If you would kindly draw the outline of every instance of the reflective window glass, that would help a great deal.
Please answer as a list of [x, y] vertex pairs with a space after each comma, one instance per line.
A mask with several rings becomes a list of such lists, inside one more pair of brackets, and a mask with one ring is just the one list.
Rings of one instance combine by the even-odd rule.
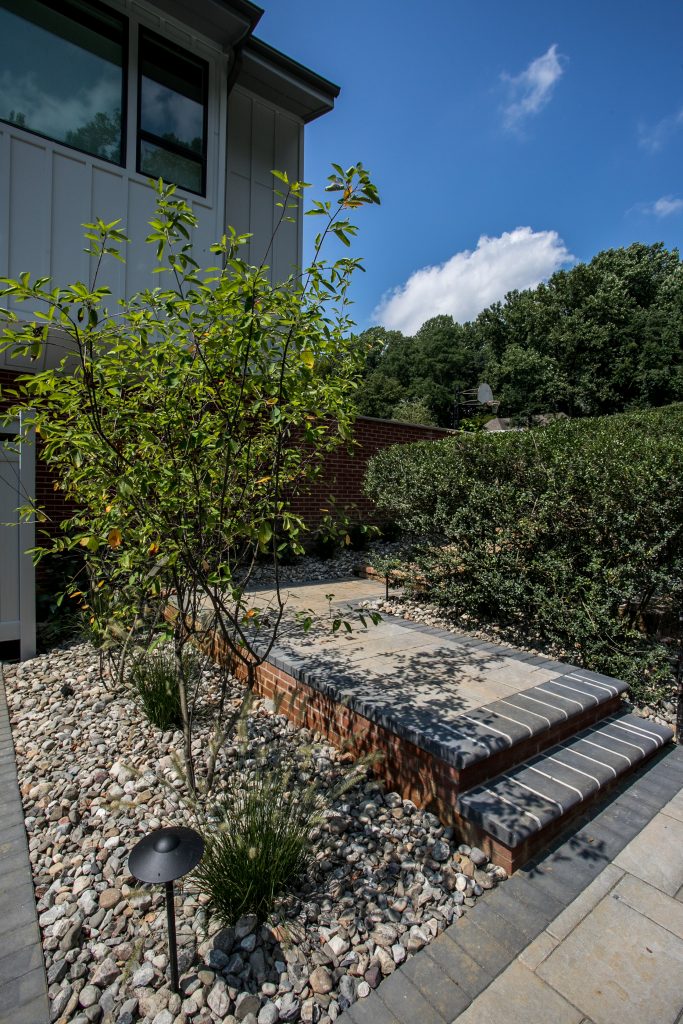
[[141, 172], [146, 174], [153, 178], [161, 178], [167, 182], [177, 183], [188, 190], [198, 194], [203, 192], [202, 177], [202, 165], [200, 161], [192, 160], [184, 156], [163, 148], [143, 139], [141, 140], [140, 167]]
[[203, 194], [205, 190], [207, 81], [207, 66], [205, 62], [151, 33], [140, 31], [140, 72], [139, 171], [154, 177], [161, 177], [193, 192]]
[[85, 0], [61, 0], [55, 3], [38, 0], [0, 0], [0, 37], [3, 45], [0, 66], [0, 119], [118, 164], [123, 164], [124, 71], [127, 28], [125, 19]]

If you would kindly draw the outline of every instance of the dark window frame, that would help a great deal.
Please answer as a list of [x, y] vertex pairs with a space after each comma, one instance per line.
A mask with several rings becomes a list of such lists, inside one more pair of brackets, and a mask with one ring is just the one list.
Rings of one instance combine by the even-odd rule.
[[[84, 5], [120, 22], [122, 30], [121, 44], [122, 50], [121, 77], [121, 140], [119, 160], [96, 154], [37, 130], [0, 117], [0, 123], [46, 140], [83, 156], [102, 161], [116, 167], [127, 169], [128, 98], [130, 18], [96, 0], [80, 0]], [[101, 32], [101, 23], [98, 24], [96, 18], [92, 20], [87, 16], [79, 18], [73, 16], [60, 0], [37, 0], [44, 6], [93, 30]]]
[[[205, 198], [207, 194], [208, 149], [208, 116], [210, 67], [209, 62], [169, 39], [140, 24], [138, 28], [137, 51], [137, 114], [136, 137], [136, 172], [150, 178], [149, 174], [141, 169], [141, 158], [142, 142], [146, 141], [170, 153], [190, 159], [201, 166], [201, 192], [175, 182], [168, 182], [189, 193]], [[168, 49], [177, 51], [182, 58], [188, 59], [202, 68], [202, 152], [175, 143], [142, 128], [142, 66], [143, 44], [146, 37], [153, 43], [159, 43]]]

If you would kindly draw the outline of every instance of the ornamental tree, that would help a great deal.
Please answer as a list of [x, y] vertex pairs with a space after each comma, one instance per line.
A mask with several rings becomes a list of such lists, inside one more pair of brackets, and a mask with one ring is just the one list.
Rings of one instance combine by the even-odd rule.
[[[97, 282], [106, 259], [124, 260], [125, 237], [119, 221], [85, 225], [95, 271], [91, 281], [58, 288], [48, 278], [3, 279], [1, 293], [14, 307], [0, 311], [4, 324], [2, 347], [36, 356], [55, 335], [66, 348], [59, 368], [21, 377], [17, 400], [32, 407], [30, 422], [41, 440], [43, 457], [75, 511], [34, 555], [80, 550], [84, 565], [70, 592], [81, 600], [101, 640], [116, 638], [121, 679], [127, 648], [165, 633], [173, 637], [179, 681], [187, 780], [193, 793], [199, 787], [192, 749], [193, 723], [200, 694], [185, 673], [183, 651], [190, 639], [204, 644], [216, 636], [233, 667], [241, 665], [251, 691], [256, 667], [266, 658], [282, 622], [284, 604], [279, 585], [278, 559], [284, 550], [301, 552], [306, 526], [292, 501], [312, 484], [330, 450], [350, 442], [354, 395], [366, 348], [350, 330], [348, 287], [360, 259], [348, 255], [330, 262], [322, 256], [325, 243], [334, 238], [348, 247], [357, 229], [349, 218], [358, 207], [379, 203], [378, 192], [360, 163], [346, 171], [334, 164], [323, 201], [315, 201], [308, 213], [322, 220], [311, 265], [280, 283], [271, 282], [267, 263], [277, 231], [292, 217], [307, 187], [276, 171], [279, 221], [262, 265], [250, 267], [240, 254], [247, 237], [230, 230], [212, 248], [216, 266], [202, 270], [193, 255], [194, 212], [171, 186], [156, 182], [157, 207], [146, 242], [155, 247], [159, 285], [112, 306], [108, 289]], [[204, 786], [211, 787], [218, 751], [233, 721], [226, 720], [227, 670], [214, 705], [213, 741], [206, 760]], [[257, 557], [271, 557], [275, 575], [274, 598], [267, 608], [248, 592]], [[30, 320], [18, 319], [16, 303], [30, 303]], [[168, 623], [169, 601], [175, 610]]]

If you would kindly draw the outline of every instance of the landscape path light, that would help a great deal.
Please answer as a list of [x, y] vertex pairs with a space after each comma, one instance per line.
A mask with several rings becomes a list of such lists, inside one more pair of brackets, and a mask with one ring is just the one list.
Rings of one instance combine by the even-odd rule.
[[128, 868], [131, 875], [141, 882], [165, 884], [172, 991], [178, 992], [179, 988], [173, 882], [190, 872], [200, 861], [204, 852], [204, 840], [195, 830], [184, 827], [170, 827], [155, 831], [139, 841], [129, 855]]

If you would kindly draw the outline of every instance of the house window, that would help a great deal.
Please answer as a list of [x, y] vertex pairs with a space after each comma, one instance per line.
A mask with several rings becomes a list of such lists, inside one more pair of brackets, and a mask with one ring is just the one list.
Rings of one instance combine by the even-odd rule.
[[118, 164], [124, 164], [125, 77], [127, 21], [115, 13], [88, 0], [0, 0], [0, 38], [2, 42], [2, 58], [0, 68], [0, 119], [90, 154]]
[[139, 48], [139, 102], [137, 170], [146, 175], [176, 184], [191, 192], [204, 195], [206, 191], [206, 156], [208, 81], [208, 64], [147, 30], [141, 30]]

